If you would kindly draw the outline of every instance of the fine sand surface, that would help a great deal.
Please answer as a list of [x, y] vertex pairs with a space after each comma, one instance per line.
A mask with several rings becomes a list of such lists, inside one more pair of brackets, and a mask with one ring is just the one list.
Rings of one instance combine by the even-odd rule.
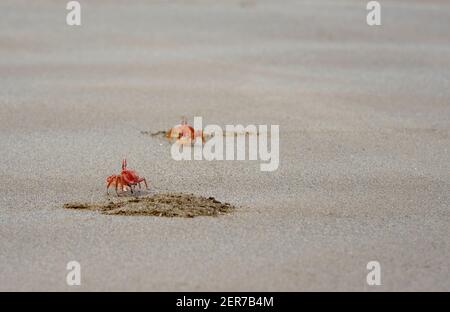
[[[35, 1], [1, 0], [0, 9], [0, 290], [65, 291], [81, 290], [200, 291], [405, 290], [450, 290], [450, 153], [450, 5], [448, 1], [382, 1], [382, 27], [367, 27], [365, 1], [113, 1], [82, 1], [82, 27], [70, 27], [65, 24], [65, 1]], [[280, 166], [276, 172], [260, 172], [259, 161], [174, 161], [170, 156], [170, 146], [140, 132], [165, 130], [178, 122], [181, 115], [203, 117], [204, 124], [280, 124]], [[98, 202], [107, 200], [104, 177], [119, 172], [123, 156], [127, 157], [129, 165], [152, 184], [148, 195], [164, 192], [192, 193], [236, 205], [236, 212], [215, 217], [175, 218], [147, 216], [106, 215], [93, 211], [62, 208], [66, 202]], [[78, 288], [66, 285], [66, 264], [73, 259], [81, 263], [82, 283]], [[373, 259], [381, 263], [382, 287], [366, 286], [367, 263]]]

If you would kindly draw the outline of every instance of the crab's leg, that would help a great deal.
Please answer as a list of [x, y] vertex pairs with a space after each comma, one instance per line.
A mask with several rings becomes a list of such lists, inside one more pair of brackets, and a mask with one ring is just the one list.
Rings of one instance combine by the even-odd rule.
[[138, 181], [140, 187], [140, 182], [144, 182], [146, 189], [148, 189], [148, 187], [147, 182], [145, 178], [140, 178]]
[[107, 185], [107, 193], [109, 196], [109, 188], [112, 183], [116, 181], [116, 177], [115, 176], [111, 176], [107, 178], [111, 178], [110, 179]]
[[117, 197], [118, 196], [120, 196], [118, 192], [118, 188], [119, 184], [122, 184], [122, 180], [120, 176], [119, 175], [116, 179], [115, 189]]

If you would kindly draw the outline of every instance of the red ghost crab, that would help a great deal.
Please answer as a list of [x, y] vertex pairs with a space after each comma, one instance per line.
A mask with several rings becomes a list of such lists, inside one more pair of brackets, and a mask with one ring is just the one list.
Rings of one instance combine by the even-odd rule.
[[201, 137], [203, 142], [205, 141], [202, 130], [195, 131], [193, 127], [187, 123], [186, 117], [182, 117], [181, 122], [180, 124], [175, 126], [167, 131], [165, 136], [169, 139], [176, 139], [179, 143], [183, 144], [192, 143], [197, 137]]
[[135, 171], [131, 169], [127, 169], [127, 163], [126, 159], [123, 159], [122, 164], [122, 170], [120, 174], [115, 174], [111, 175], [106, 178], [107, 188], [107, 194], [109, 194], [108, 190], [111, 185], [115, 186], [116, 193], [119, 197], [118, 189], [121, 188], [125, 192], [129, 186], [132, 194], [133, 193], [133, 189], [137, 184], [141, 189], [141, 182], [144, 182], [146, 189], [148, 189], [147, 183], [145, 178], [139, 176]]

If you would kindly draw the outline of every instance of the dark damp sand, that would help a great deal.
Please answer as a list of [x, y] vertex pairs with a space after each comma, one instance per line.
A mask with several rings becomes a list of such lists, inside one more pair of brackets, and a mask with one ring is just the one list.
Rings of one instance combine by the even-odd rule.
[[190, 218], [201, 216], [205, 216], [216, 217], [222, 214], [229, 213], [237, 208], [228, 203], [222, 203], [213, 197], [204, 197], [192, 194], [176, 193], [160, 193], [149, 196], [136, 196], [140, 191], [136, 191], [134, 196], [126, 192], [119, 193], [115, 199], [111, 199], [107, 201], [95, 203], [83, 203], [77, 202], [69, 203], [65, 203], [63, 207], [67, 209], [75, 209], [99, 211], [104, 214], [112, 215], [135, 216], [181, 217]]
[[[447, 1], [383, 1], [382, 27], [372, 28], [365, 25], [365, 4], [360, 1], [270, 1], [184, 2], [90, 1], [83, 3], [82, 27], [72, 29], [65, 25], [65, 2], [0, 1], [0, 192], [0, 290], [209, 290], [357, 290], [450, 290], [449, 194], [450, 44], [450, 7]], [[205, 124], [280, 124], [280, 168], [273, 173], [259, 172], [259, 162], [205, 161], [177, 162], [170, 159], [169, 146], [139, 132], [164, 130], [177, 123], [180, 116], [202, 116]], [[152, 188], [145, 196], [163, 192], [194, 193], [247, 208], [216, 218], [170, 218], [105, 215], [92, 211], [63, 209], [62, 204], [73, 201], [94, 203], [106, 200], [104, 177], [119, 172], [122, 156], [128, 156], [128, 165], [147, 178]], [[65, 285], [66, 264], [73, 259], [82, 263], [82, 286], [75, 288]], [[366, 286], [366, 263], [378, 259], [382, 269], [382, 287]]]

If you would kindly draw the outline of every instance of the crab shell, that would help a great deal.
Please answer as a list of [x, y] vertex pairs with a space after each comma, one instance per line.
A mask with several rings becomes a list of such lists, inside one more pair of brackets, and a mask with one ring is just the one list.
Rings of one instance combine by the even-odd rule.
[[195, 131], [194, 131], [193, 127], [190, 126], [185, 124], [180, 124], [168, 130], [166, 137], [176, 139], [187, 138], [194, 139], [194, 135]]

